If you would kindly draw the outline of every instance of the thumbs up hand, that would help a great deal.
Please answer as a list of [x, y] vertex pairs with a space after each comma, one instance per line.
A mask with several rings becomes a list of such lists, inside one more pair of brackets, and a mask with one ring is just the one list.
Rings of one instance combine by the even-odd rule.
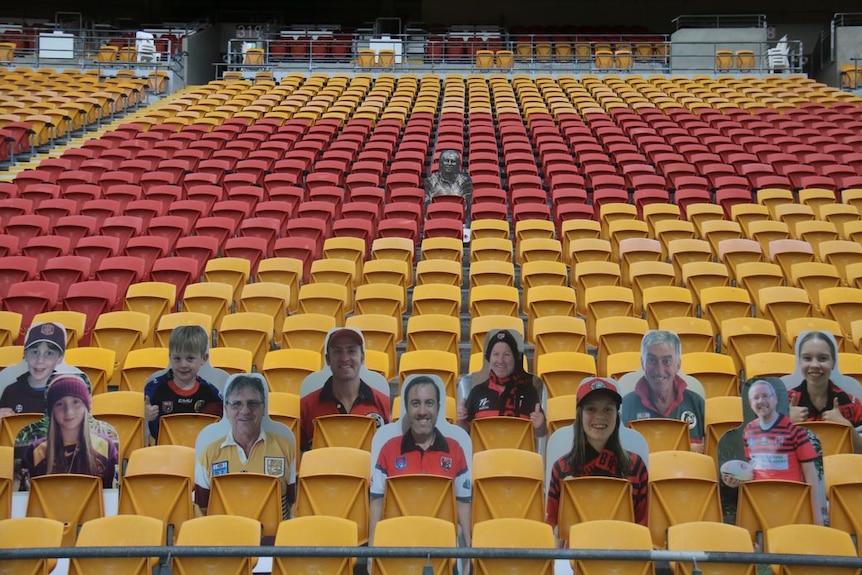
[[544, 414], [541, 410], [540, 404], [537, 403], [533, 412], [529, 415], [532, 425], [537, 436], [543, 436], [546, 432], [546, 418]]
[[852, 423], [845, 417], [841, 411], [838, 398], [836, 396], [833, 400], [832, 409], [826, 410], [822, 413], [822, 418], [824, 421], [828, 421], [850, 426], [852, 427]]
[[456, 419], [459, 424], [463, 424], [467, 420], [468, 416], [468, 411], [466, 405], [466, 398], [460, 398], [458, 404], [456, 414]]
[[808, 408], [798, 406], [799, 398], [799, 392], [794, 391], [790, 393], [789, 400], [789, 415], [793, 423], [802, 423], [808, 419]]
[[149, 396], [145, 396], [145, 418], [147, 422], [155, 420], [158, 416], [159, 411], [158, 406], [151, 404]]

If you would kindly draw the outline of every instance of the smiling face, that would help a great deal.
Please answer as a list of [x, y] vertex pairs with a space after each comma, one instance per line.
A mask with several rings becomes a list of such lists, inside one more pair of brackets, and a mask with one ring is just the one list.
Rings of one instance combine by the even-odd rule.
[[775, 417], [778, 401], [775, 391], [770, 385], [764, 382], [755, 382], [749, 389], [749, 403], [751, 408], [760, 421], [769, 422]]
[[56, 401], [52, 407], [52, 418], [66, 438], [74, 439], [77, 435], [77, 433], [84, 421], [87, 411], [86, 405], [79, 397], [71, 396], [65, 396]]
[[671, 345], [667, 343], [657, 343], [648, 347], [643, 362], [643, 368], [646, 380], [651, 387], [656, 389], [668, 386], [672, 386], [673, 381], [679, 370], [681, 365], [680, 359]]
[[244, 387], [231, 392], [226, 402], [227, 417], [229, 421], [235, 437], [257, 437], [260, 433], [262, 420], [264, 412], [264, 399], [258, 391], [251, 387]]
[[502, 378], [507, 377], [513, 373], [515, 366], [515, 359], [510, 346], [504, 342], [498, 342], [492, 347], [489, 359], [489, 363], [490, 367], [497, 377]]
[[580, 420], [588, 443], [597, 451], [604, 449], [616, 426], [617, 416], [617, 406], [616, 401], [604, 393], [594, 393], [583, 401]]
[[406, 415], [414, 441], [421, 443], [429, 438], [433, 432], [438, 417], [439, 403], [437, 396], [437, 391], [433, 384], [420, 383], [413, 386], [409, 389], [406, 397], [407, 409]]
[[827, 385], [834, 367], [835, 361], [829, 344], [821, 339], [812, 338], [804, 342], [800, 348], [799, 358], [800, 370], [806, 382], [809, 384], [817, 386], [823, 386]]
[[439, 163], [441, 172], [448, 176], [456, 174], [459, 168], [460, 160], [459, 155], [453, 151], [448, 151], [441, 154]]
[[332, 371], [334, 379], [340, 381], [350, 381], [359, 379], [361, 368], [364, 362], [364, 354], [361, 346], [348, 336], [339, 336], [331, 339], [327, 353], [327, 360]]
[[189, 389], [195, 384], [197, 374], [200, 369], [206, 362], [208, 354], [200, 354], [195, 352], [187, 351], [172, 350], [170, 354], [170, 366], [172, 370], [174, 383], [182, 389]]
[[53, 373], [55, 369], [63, 360], [63, 354], [56, 348], [44, 342], [41, 342], [28, 348], [24, 352], [25, 359], [27, 363], [29, 374], [28, 381], [31, 387], [36, 388], [46, 387], [48, 379]]

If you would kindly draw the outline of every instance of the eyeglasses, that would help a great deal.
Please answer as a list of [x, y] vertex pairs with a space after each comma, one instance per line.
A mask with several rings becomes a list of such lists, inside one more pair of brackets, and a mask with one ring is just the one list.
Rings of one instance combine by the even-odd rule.
[[246, 402], [238, 401], [227, 402], [227, 406], [231, 409], [237, 411], [241, 410], [243, 407], [247, 407], [250, 411], [255, 411], [259, 409], [263, 406], [263, 402], [256, 400], [251, 400]]

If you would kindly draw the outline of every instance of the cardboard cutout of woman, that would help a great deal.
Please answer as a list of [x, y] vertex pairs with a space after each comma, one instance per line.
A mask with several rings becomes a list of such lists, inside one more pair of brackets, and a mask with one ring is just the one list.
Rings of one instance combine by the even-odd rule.
[[797, 337], [795, 347], [796, 371], [781, 378], [787, 388], [790, 405], [789, 415], [794, 423], [817, 421], [826, 421], [854, 428], [851, 434], [855, 453], [862, 453], [862, 410], [862, 386], [853, 378], [842, 374], [838, 368], [838, 344], [833, 334], [820, 331], [805, 331]]
[[461, 380], [459, 394], [456, 422], [469, 432], [472, 420], [483, 417], [508, 416], [531, 420], [535, 438], [545, 437], [548, 431], [542, 396], [544, 388], [542, 380], [524, 369], [524, 341], [517, 331], [493, 328], [485, 337], [482, 369]]

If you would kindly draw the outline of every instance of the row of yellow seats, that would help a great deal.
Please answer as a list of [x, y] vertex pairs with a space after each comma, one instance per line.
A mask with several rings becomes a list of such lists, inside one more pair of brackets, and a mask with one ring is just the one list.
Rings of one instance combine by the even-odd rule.
[[[739, 573], [753, 573], [757, 555], [745, 529], [715, 521], [677, 523], [668, 528], [667, 549], [680, 553], [724, 552], [751, 553], [751, 565], [741, 565]], [[825, 564], [833, 557], [854, 558], [856, 549], [850, 535], [835, 528], [801, 524], [769, 528], [766, 535], [768, 553], [815, 555]], [[456, 529], [451, 523], [433, 517], [403, 516], [383, 520], [377, 524], [373, 545], [381, 547], [452, 548], [452, 555], [458, 555]], [[177, 539], [176, 546], [212, 546], [228, 549], [232, 546], [258, 546], [261, 522], [240, 516], [221, 515], [196, 518], [186, 522]], [[86, 523], [78, 538], [77, 547], [114, 547], [157, 546], [162, 525], [157, 519], [127, 515], [95, 519]], [[358, 545], [358, 531], [354, 521], [332, 516], [310, 516], [284, 521], [280, 524], [274, 542], [277, 547], [316, 546], [352, 547]], [[649, 551], [653, 548], [648, 527], [616, 520], [594, 520], [572, 525], [568, 535], [572, 549], [591, 550]], [[555, 549], [556, 541], [550, 526], [540, 521], [514, 518], [490, 519], [475, 527], [472, 545], [476, 548]], [[25, 548], [36, 544], [43, 548], [60, 547], [62, 523], [51, 519], [19, 518], [0, 522], [0, 532], [11, 547]], [[337, 575], [348, 575], [354, 572], [356, 557], [318, 557], [274, 557], [272, 573], [281, 575], [313, 568]], [[159, 558], [116, 558], [72, 559], [69, 573], [148, 573], [159, 563]], [[250, 571], [257, 562], [256, 557], [173, 557], [172, 568], [182, 573], [222, 568]], [[490, 573], [505, 568], [511, 573], [533, 573], [553, 568], [553, 559], [497, 559], [486, 557], [471, 560], [473, 569]], [[445, 572], [454, 570], [456, 560], [451, 558], [381, 558], [370, 559], [376, 570], [420, 570], [427, 567]], [[572, 567], [587, 575], [612, 569], [616, 571], [649, 572], [656, 567], [650, 562], [608, 559], [598, 560], [572, 559]], [[52, 569], [57, 559], [35, 559], [9, 562], [11, 566], [33, 572]], [[674, 574], [692, 573], [693, 562], [681, 561], [674, 564]], [[805, 573], [803, 568], [782, 565], [782, 574]], [[710, 567], [729, 567], [728, 563], [705, 563]]]
[[[716, 469], [712, 458], [691, 452], [667, 451], [650, 455], [651, 510], [648, 526], [641, 528], [646, 549], [667, 547], [673, 526], [694, 521], [722, 522]], [[191, 484], [193, 480], [194, 454], [191, 448], [163, 447], [140, 449], [131, 456], [120, 499], [120, 512], [155, 517], [160, 524], [159, 539], [170, 542], [169, 524], [182, 533], [183, 526], [191, 519]], [[371, 466], [369, 453], [360, 449], [332, 447], [306, 452], [298, 479], [299, 495], [296, 508], [297, 517], [331, 515], [353, 521], [360, 545], [368, 539], [368, 504], [366, 496]], [[529, 519], [541, 524], [545, 511], [544, 468], [540, 454], [498, 448], [473, 455], [473, 489], [472, 522], [477, 529], [482, 522], [497, 519]], [[780, 485], [764, 481], [746, 484], [737, 517], [738, 530], [752, 545], [771, 524], [811, 523], [807, 489], [803, 484]], [[586, 525], [598, 519], [625, 519], [620, 528], [633, 521], [629, 483], [612, 478], [590, 477], [569, 480], [561, 496], [560, 534], [568, 534], [573, 525]], [[280, 527], [281, 498], [274, 496], [270, 486], [277, 478], [251, 475], [215, 477], [211, 507], [222, 505], [224, 514], [243, 516], [258, 521], [256, 537], [275, 535]], [[384, 496], [384, 519], [405, 515], [432, 516], [455, 528], [456, 518], [450, 482], [433, 476], [393, 477]], [[855, 534], [854, 519], [859, 512], [845, 500], [860, 485], [859, 455], [843, 454], [823, 458], [833, 528]], [[64, 544], [73, 545], [77, 526], [102, 515], [100, 490], [88, 490], [89, 497], [73, 498], [52, 516], [69, 515], [66, 528], [59, 531]], [[68, 493], [72, 483], [92, 483], [94, 478], [79, 476], [57, 476], [36, 481], [33, 490], [43, 491], [28, 511], [29, 517], [45, 514], [44, 506], [59, 506], [57, 499], [50, 497], [50, 489], [63, 486]], [[596, 490], [618, 495], [607, 499], [623, 504], [605, 506], [583, 505], [595, 499]], [[419, 484], [442, 494], [440, 499], [408, 496]], [[168, 481], [174, 480], [170, 490], [180, 495], [166, 504], [164, 497], [146, 497], [164, 490]], [[580, 536], [570, 536], [570, 548], [581, 545]], [[170, 469], [166, 469], [165, 449], [171, 450]], [[250, 491], [256, 492], [255, 505], [248, 505]], [[785, 505], [773, 505], [779, 493]], [[338, 484], [332, 483], [337, 469]]]

